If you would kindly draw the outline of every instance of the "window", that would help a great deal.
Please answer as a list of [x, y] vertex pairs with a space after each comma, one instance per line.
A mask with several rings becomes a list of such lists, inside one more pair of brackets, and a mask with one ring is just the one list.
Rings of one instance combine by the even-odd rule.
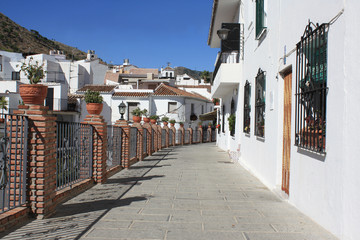
[[258, 39], [260, 38], [262, 33], [265, 28], [266, 30], [265, 23], [265, 19], [264, 2], [266, 0], [256, 0], [256, 32], [255, 30], [256, 35], [256, 39]]
[[2, 72], [2, 64], [0, 64], [0, 72]]
[[177, 113], [177, 102], [168, 102], [168, 113]]
[[191, 107], [191, 114], [194, 114], [194, 104], [192, 102]]
[[247, 80], [246, 83], [244, 87], [244, 114], [243, 131], [246, 133], [250, 133], [250, 126], [251, 120], [250, 116], [251, 108], [250, 100], [251, 94], [251, 86], [249, 82]]
[[12, 80], [20, 80], [20, 72], [13, 71], [12, 74]]
[[128, 121], [132, 121], [133, 118], [132, 111], [138, 107], [139, 103], [130, 103], [132, 102], [128, 103]]
[[265, 72], [260, 69], [259, 70], [255, 80], [256, 87], [255, 89], [256, 93], [255, 94], [256, 96], [255, 101], [256, 99], [255, 106], [255, 135], [260, 137], [264, 137], [265, 123], [265, 99], [266, 91], [265, 76]]
[[204, 107], [205, 106], [201, 105], [201, 114], [204, 114]]
[[306, 28], [301, 40], [297, 45], [296, 93], [295, 132], [295, 145], [317, 152], [325, 152], [326, 118], [327, 82], [327, 32], [328, 24], [316, 25], [310, 22]]

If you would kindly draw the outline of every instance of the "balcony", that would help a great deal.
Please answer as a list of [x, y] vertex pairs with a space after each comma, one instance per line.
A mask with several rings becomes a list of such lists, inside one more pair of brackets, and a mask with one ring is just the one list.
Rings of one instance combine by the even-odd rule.
[[212, 98], [220, 98], [232, 92], [234, 88], [236, 88], [240, 82], [242, 73], [242, 66], [240, 63], [240, 56], [239, 51], [233, 51], [231, 52], [222, 52], [218, 54], [212, 81]]

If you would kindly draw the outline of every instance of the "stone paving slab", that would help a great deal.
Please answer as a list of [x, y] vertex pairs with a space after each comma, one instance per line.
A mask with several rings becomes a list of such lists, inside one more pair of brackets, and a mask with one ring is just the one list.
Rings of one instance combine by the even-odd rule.
[[213, 143], [186, 146], [166, 149], [136, 164], [129, 170], [122, 171], [110, 178], [107, 184], [98, 185], [65, 203], [59, 207], [55, 216], [45, 220], [34, 220], [12, 232], [8, 232], [0, 236], [4, 239], [126, 239], [159, 239], [166, 240], [179, 239], [192, 240], [210, 239], [265, 240], [335, 240], [336, 238], [267, 189], [262, 183], [238, 164], [231, 162], [227, 154], [216, 147]]

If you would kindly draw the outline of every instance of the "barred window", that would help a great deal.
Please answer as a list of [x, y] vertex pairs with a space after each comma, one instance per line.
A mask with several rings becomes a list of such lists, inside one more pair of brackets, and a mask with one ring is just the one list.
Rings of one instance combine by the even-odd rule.
[[256, 86], [255, 91], [256, 91], [255, 114], [255, 135], [260, 137], [264, 137], [265, 125], [265, 103], [266, 87], [265, 76], [265, 72], [260, 69], [259, 68], [255, 81]]
[[244, 87], [244, 114], [243, 131], [246, 133], [250, 133], [250, 124], [251, 120], [250, 116], [251, 108], [250, 100], [251, 94], [251, 86], [249, 82], [247, 80], [246, 83]]
[[14, 71], [12, 73], [12, 80], [20, 80], [20, 72]]
[[259, 39], [263, 31], [266, 27], [265, 26], [265, 17], [264, 4], [264, 0], [256, 0], [256, 27], [255, 31], [256, 35], [256, 39]]
[[301, 40], [297, 45], [296, 91], [295, 134], [295, 145], [310, 150], [323, 153], [325, 149], [326, 121], [327, 76], [327, 32], [328, 24], [316, 25], [310, 22], [307, 26]]

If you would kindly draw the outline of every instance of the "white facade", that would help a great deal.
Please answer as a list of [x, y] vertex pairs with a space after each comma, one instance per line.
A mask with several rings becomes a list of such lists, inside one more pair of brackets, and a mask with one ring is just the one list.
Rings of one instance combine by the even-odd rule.
[[195, 86], [199, 85], [200, 81], [197, 79], [192, 78], [192, 77], [187, 74], [182, 74], [184, 75], [177, 75], [176, 78], [176, 85], [190, 85]]
[[[356, 190], [360, 180], [358, 172], [360, 164], [357, 158], [360, 153], [356, 138], [360, 134], [360, 130], [356, 127], [360, 114], [356, 109], [360, 99], [356, 73], [358, 58], [360, 34], [354, 28], [354, 23], [360, 20], [358, 13], [360, 3], [354, 0], [346, 1], [307, 1], [289, 2], [284, 0], [264, 1], [265, 20], [264, 24], [266, 28], [257, 41], [255, 36], [256, 24], [256, 1], [218, 0], [213, 13], [214, 23], [209, 35], [209, 46], [220, 47], [220, 41], [216, 34], [222, 23], [242, 23], [244, 27], [243, 39], [244, 59], [232, 67], [226, 62], [222, 63], [216, 76], [213, 87], [213, 96], [221, 97], [221, 107], [225, 104], [225, 132], [218, 137], [218, 146], [230, 152], [232, 157], [251, 171], [271, 189], [277, 192], [281, 192], [282, 179], [284, 114], [284, 72], [292, 72], [291, 99], [291, 129], [289, 195], [285, 198], [304, 213], [341, 239], [358, 239], [360, 232], [358, 225], [360, 221], [360, 192]], [[326, 99], [326, 154], [320, 154], [295, 146], [295, 115], [296, 65], [296, 51], [292, 51], [303, 35], [309, 19], [314, 23], [330, 23], [327, 38], [327, 85], [328, 89]], [[265, 72], [266, 91], [265, 120], [265, 137], [258, 137], [254, 135], [255, 117], [255, 79], [260, 68]], [[243, 133], [244, 101], [244, 87], [247, 79], [251, 85], [251, 93], [250, 134]], [[229, 102], [235, 97], [236, 132], [234, 137], [229, 136], [227, 120], [230, 110]], [[231, 87], [227, 88], [227, 83], [232, 76]], [[230, 91], [236, 87], [237, 91]]]

